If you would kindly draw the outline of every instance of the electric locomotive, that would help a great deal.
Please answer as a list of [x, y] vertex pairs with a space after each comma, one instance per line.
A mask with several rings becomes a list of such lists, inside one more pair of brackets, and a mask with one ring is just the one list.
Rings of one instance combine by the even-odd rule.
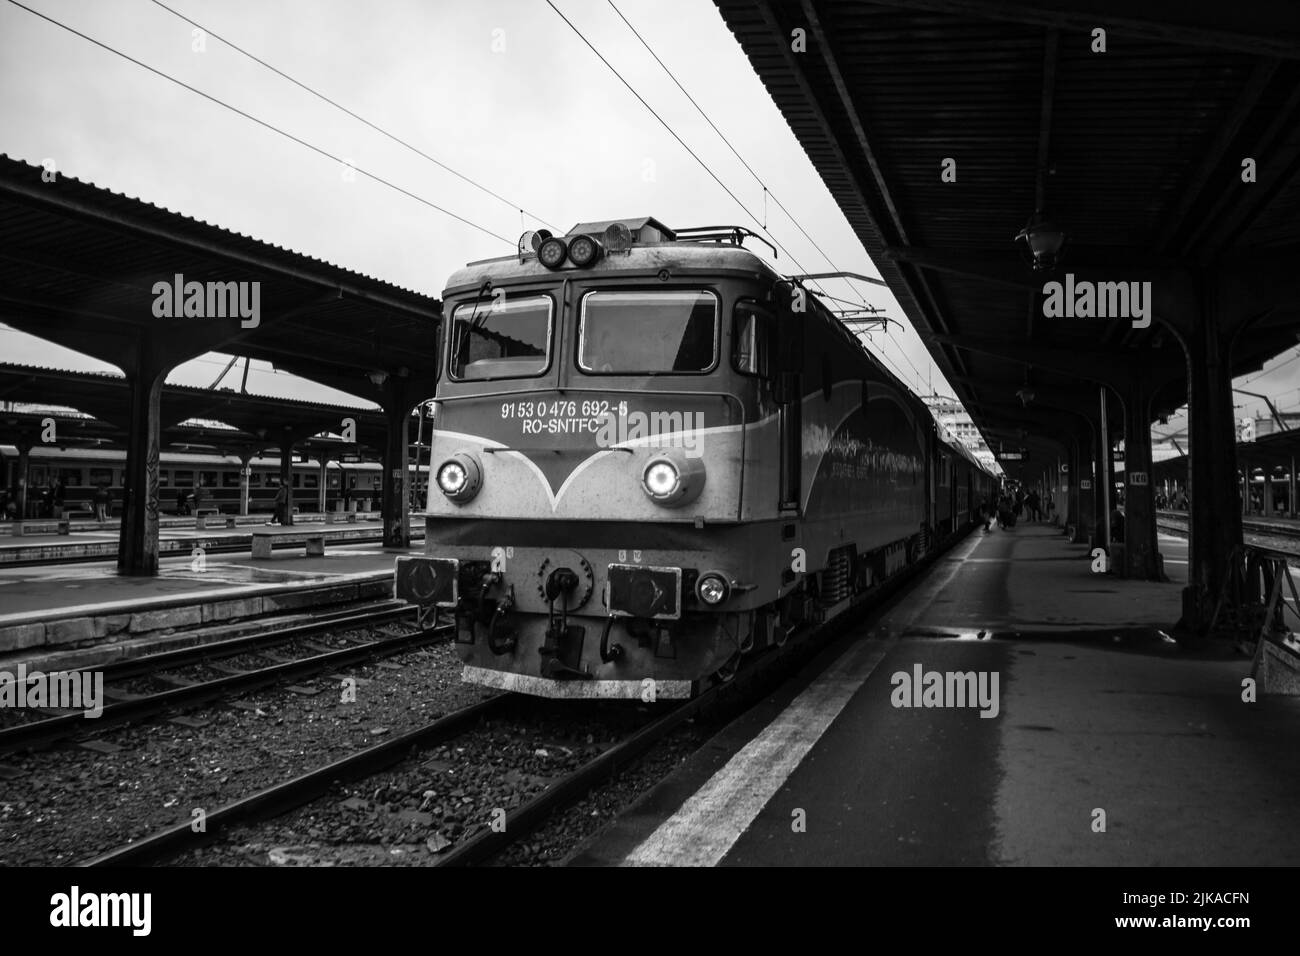
[[736, 226], [672, 231], [653, 218], [581, 223], [563, 236], [526, 232], [516, 255], [472, 263], [453, 274], [444, 293], [440, 379], [435, 400], [424, 557], [398, 558], [395, 593], [403, 599], [451, 612], [466, 682], [552, 697], [663, 697], [687, 697], [734, 675], [746, 655], [783, 642], [800, 627], [836, 616], [967, 525], [988, 478], [961, 447], [944, 443], [927, 408], [875, 360], [811, 292], [774, 271], [742, 244], [749, 232]]

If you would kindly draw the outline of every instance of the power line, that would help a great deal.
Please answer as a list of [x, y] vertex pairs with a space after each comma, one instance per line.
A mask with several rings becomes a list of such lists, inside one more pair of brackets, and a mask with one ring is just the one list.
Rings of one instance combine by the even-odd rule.
[[[610, 6], [641, 43], [653, 58], [697, 111], [763, 189], [765, 199], [770, 196], [775, 205], [782, 210], [790, 221], [831, 266], [834, 271], [841, 271], [824, 251], [750, 165], [677, 78], [612, 0], [607, 0]], [[766, 224], [764, 216], [763, 230], [767, 232]]]
[[239, 53], [370, 128], [512, 208], [529, 216], [552, 229], [556, 228], [540, 217], [442, 162], [410, 143], [391, 133], [246, 50], [232, 41], [168, 6], [160, 0], [150, 0], [157, 6], [213, 37]]
[[481, 232], [513, 246], [513, 241], [405, 189], [375, 174], [346, 162], [333, 154], [186, 83], [119, 50], [23, 4], [15, 0], [7, 0], [12, 4], [44, 20], [148, 71], [289, 139], [337, 163], [342, 164], [367, 177]]
[[[690, 147], [660, 115], [566, 16], [551, 0], [546, 0], [549, 6], [615, 76], [637, 99], [687, 152], [749, 217], [757, 225], [766, 232], [759, 219]], [[768, 232], [774, 243], [803, 272], [804, 268], [786, 248]]]
[[1242, 385], [1247, 384], [1258, 379], [1300, 359], [1300, 351], [1296, 351], [1289, 359], [1270, 369], [1263, 369], [1249, 378], [1243, 380]]
[[[663, 70], [710, 127], [717, 135], [755, 180], [763, 190], [765, 201], [770, 196], [773, 202], [787, 217], [796, 228], [809, 242], [830, 266], [832, 270], [838, 272], [842, 271], [834, 262], [802, 225], [799, 221], [779, 199], [759, 175], [745, 159], [728, 138], [713, 121], [706, 112], [678, 79], [673, 72], [664, 62], [635, 27], [622, 12], [614, 2], [614, 0], [607, 0], [609, 5], [624, 23], [655, 61]], [[900, 353], [909, 366], [911, 366], [917, 377], [919, 389], [922, 376], [921, 372], [899, 346]], [[865, 305], [865, 298], [854, 284], [852, 278], [845, 278], [850, 287], [859, 292]], [[766, 227], [766, 215], [761, 227], [775, 243], [775, 238]], [[818, 288], [822, 290], [822, 294], [836, 301], [843, 302], [846, 300], [839, 299], [826, 293], [818, 282]], [[803, 268], [792, 255], [790, 257], [802, 271]], [[648, 105], [638, 94], [638, 98], [649, 109]], [[571, 23], [568, 24], [577, 32], [577, 28]], [[623, 80], [624, 84], [632, 89], [625, 79]], [[757, 218], [750, 213], [751, 217], [757, 222]], [[664, 121], [655, 114], [662, 124]], [[901, 370], [898, 377], [902, 378]], [[588, 41], [587, 46], [592, 46]], [[553, 2], [551, 6], [555, 9]], [[619, 75], [620, 80], [624, 79]], [[698, 156], [694, 157], [699, 161]], [[583, 36], [580, 32], [578, 36]], [[555, 12], [559, 13], [558, 8]], [[680, 137], [677, 141], [681, 142]], [[744, 211], [749, 212], [748, 208]], [[584, 36], [584, 42], [587, 42]], [[595, 53], [595, 47], [592, 48]], [[564, 14], [560, 14], [562, 18]], [[597, 56], [601, 55], [597, 52]], [[692, 152], [692, 156], [696, 155]], [[745, 208], [742, 203], [742, 208]]]

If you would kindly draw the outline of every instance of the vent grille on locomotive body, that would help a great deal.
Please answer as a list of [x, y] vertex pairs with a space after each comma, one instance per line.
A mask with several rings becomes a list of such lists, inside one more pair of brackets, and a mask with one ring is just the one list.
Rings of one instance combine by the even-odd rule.
[[741, 245], [748, 231], [734, 226], [672, 231], [651, 218], [580, 224], [563, 237], [526, 232], [516, 255], [472, 263], [451, 276], [446, 291], [431, 455], [425, 557], [398, 559], [397, 596], [454, 614], [464, 680], [549, 697], [685, 697], [734, 674], [744, 656], [784, 642], [795, 629], [838, 615], [866, 598], [884, 581], [967, 529], [993, 481], [961, 446], [944, 441], [926, 406], [879, 364], [818, 300]]

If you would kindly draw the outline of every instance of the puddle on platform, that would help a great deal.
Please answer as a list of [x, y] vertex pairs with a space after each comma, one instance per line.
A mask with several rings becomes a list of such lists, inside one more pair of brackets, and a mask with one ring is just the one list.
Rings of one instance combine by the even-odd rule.
[[276, 584], [294, 582], [320, 582], [332, 579], [337, 575], [325, 572], [309, 572], [250, 567], [242, 565], [209, 565], [205, 571], [196, 571], [189, 569], [165, 569], [158, 579], [166, 581], [183, 580], [213, 584], [217, 583], [236, 584]]
[[1076, 645], [1104, 646], [1117, 650], [1142, 653], [1178, 653], [1186, 650], [1167, 631], [1148, 626], [1123, 626], [1105, 628], [1076, 628], [1052, 630], [1014, 629], [963, 629], [932, 627], [910, 628], [901, 633], [900, 638], [958, 641], [1001, 641], [1021, 643], [1048, 643]]

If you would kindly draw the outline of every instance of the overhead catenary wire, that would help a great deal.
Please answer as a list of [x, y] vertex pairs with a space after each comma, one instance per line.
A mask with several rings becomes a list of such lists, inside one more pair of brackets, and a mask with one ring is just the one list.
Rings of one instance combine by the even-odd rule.
[[[790, 211], [781, 201], [728, 138], [714, 122], [704, 109], [678, 79], [641, 34], [612, 0], [607, 0], [609, 5], [674, 84], [696, 110], [763, 190], [764, 202], [764, 214], [760, 227], [779, 247], [780, 245], [767, 227], [766, 205], [768, 198], [781, 210], [795, 227], [831, 267], [836, 272], [842, 271]], [[668, 126], [620, 74], [611, 65], [610, 68], [664, 126]], [[608, 62], [562, 13], [548, 0], [551, 6], [609, 67]], [[916, 374], [919, 390], [922, 374], [900, 345], [899, 351], [903, 358]], [[840, 302], [846, 301], [829, 295], [818, 282], [817, 286], [822, 295]], [[782, 246], [781, 247], [802, 272], [804, 267]], [[737, 203], [757, 222], [760, 221], [737, 199]], [[850, 278], [845, 278], [849, 285], [861, 294]], [[686, 147], [701, 165], [705, 165], [693, 151]], [[891, 363], [900, 378], [905, 378], [897, 367]], [[735, 199], [734, 195], [724, 184], [723, 188]], [[675, 137], [685, 148], [685, 143], [673, 133]], [[881, 358], [885, 357], [882, 349]]]
[[[548, 5], [622, 84], [645, 108], [745, 213], [750, 219], [772, 239], [773, 244], [791, 260], [801, 273], [807, 271], [795, 256], [768, 230], [764, 228], [759, 218], [687, 143], [583, 33], [551, 0], [546, 0]], [[877, 357], [888, 364], [901, 381], [907, 377], [882, 350]], [[816, 283], [820, 294], [827, 295], [820, 283]]]
[[321, 155], [447, 216], [491, 237], [513, 246], [515, 242], [473, 221], [345, 160], [278, 127], [131, 56], [60, 21], [15, 0], [8, 0], [9, 3], [146, 70]]
[[322, 93], [245, 49], [233, 41], [158, 0], [149, 0], [155, 5], [198, 29], [315, 97], [355, 119], [361, 123], [465, 182], [519, 212], [554, 230], [554, 226], [542, 218], [457, 170]]

